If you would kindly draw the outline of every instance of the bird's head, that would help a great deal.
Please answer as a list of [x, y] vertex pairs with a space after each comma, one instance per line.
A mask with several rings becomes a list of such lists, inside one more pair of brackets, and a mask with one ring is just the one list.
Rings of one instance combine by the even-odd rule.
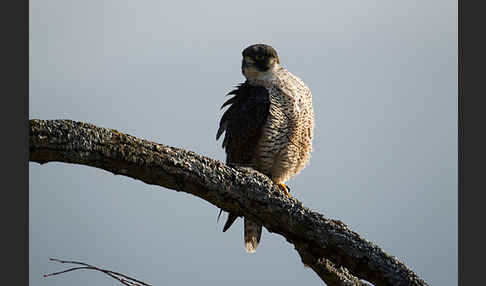
[[242, 72], [244, 76], [248, 79], [263, 79], [271, 75], [274, 69], [280, 64], [279, 59], [277, 53], [274, 48], [268, 45], [262, 44], [256, 44], [248, 47], [243, 50], [242, 54], [243, 58], [242, 63]]

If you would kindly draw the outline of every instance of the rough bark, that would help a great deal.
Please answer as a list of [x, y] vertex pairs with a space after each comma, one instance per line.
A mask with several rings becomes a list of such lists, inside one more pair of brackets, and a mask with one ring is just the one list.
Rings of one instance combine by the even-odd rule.
[[342, 221], [330, 219], [305, 207], [297, 199], [285, 197], [269, 178], [258, 172], [248, 168], [233, 168], [213, 159], [199, 155], [193, 152], [152, 142], [121, 133], [115, 130], [98, 127], [90, 124], [68, 120], [35, 120], [30, 120], [29, 145], [29, 160], [41, 164], [54, 161], [86, 165], [104, 169], [118, 175], [124, 175], [151, 184], [192, 194], [205, 200], [226, 211], [243, 215], [265, 226], [268, 231], [284, 236], [288, 242], [292, 243], [299, 254], [303, 263], [313, 269], [327, 285], [367, 285], [359, 279], [367, 280], [375, 285], [427, 285], [424, 281], [397, 259], [351, 230]]

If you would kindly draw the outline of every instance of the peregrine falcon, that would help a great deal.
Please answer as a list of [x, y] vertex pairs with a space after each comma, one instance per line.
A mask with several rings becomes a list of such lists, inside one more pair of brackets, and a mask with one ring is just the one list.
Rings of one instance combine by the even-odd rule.
[[[311, 91], [302, 80], [292, 74], [281, 65], [276, 51], [271, 46], [263, 44], [255, 44], [243, 49], [242, 72], [247, 80], [227, 94], [234, 96], [223, 104], [221, 108], [228, 106], [220, 121], [216, 139], [225, 133], [222, 145], [226, 154], [226, 163], [233, 166], [250, 167], [268, 176], [290, 198], [285, 182], [303, 169], [309, 160], [312, 146], [314, 119]], [[245, 248], [248, 253], [254, 253], [261, 237], [262, 226], [245, 218], [244, 223], [244, 232]], [[224, 233], [236, 219], [237, 215], [230, 213], [223, 228]]]

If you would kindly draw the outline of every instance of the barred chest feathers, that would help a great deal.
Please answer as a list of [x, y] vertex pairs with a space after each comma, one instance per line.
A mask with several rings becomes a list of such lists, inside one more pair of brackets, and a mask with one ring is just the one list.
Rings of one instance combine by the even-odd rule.
[[264, 86], [268, 90], [270, 98], [270, 107], [268, 120], [263, 127], [263, 132], [256, 151], [258, 155], [255, 158], [255, 163], [262, 172], [270, 175], [275, 182], [285, 182], [293, 176], [301, 171], [309, 160], [312, 149], [313, 125], [313, 118], [312, 99], [311, 92], [301, 80], [283, 68], [281, 67], [270, 80], [265, 80], [255, 79], [251, 83]]

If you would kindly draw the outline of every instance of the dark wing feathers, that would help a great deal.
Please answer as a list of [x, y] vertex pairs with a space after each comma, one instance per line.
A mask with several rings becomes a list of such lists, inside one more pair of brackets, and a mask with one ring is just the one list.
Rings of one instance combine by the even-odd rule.
[[[235, 96], [233, 97], [228, 100], [222, 105], [220, 109], [222, 109], [226, 106], [232, 104], [237, 101], [238, 98], [239, 97]], [[230, 93], [232, 92], [228, 93], [228, 95], [233, 94], [235, 93]]]
[[227, 220], [223, 228], [223, 232], [226, 232], [229, 228], [234, 222], [238, 217], [237, 215], [230, 213], [229, 214]]
[[216, 138], [218, 139], [224, 131], [225, 135], [223, 145], [227, 155], [227, 163], [232, 163], [246, 165], [252, 162], [258, 142], [262, 133], [262, 128], [267, 120], [270, 106], [270, 102], [268, 90], [264, 87], [260, 86], [253, 86], [246, 82], [227, 94], [234, 96], [225, 102], [221, 108], [230, 105], [224, 113], [220, 121], [219, 127]]
[[[223, 115], [220, 121], [216, 137], [217, 140], [224, 132], [223, 146], [227, 155], [226, 159], [227, 163], [237, 164], [249, 166], [253, 160], [259, 139], [262, 133], [262, 128], [267, 120], [270, 107], [270, 102], [268, 90], [261, 86], [252, 86], [246, 82], [241, 84], [235, 89], [229, 92], [228, 95], [235, 95], [223, 104], [221, 108], [229, 106]], [[224, 226], [223, 233], [231, 226], [238, 216], [230, 213]]]

